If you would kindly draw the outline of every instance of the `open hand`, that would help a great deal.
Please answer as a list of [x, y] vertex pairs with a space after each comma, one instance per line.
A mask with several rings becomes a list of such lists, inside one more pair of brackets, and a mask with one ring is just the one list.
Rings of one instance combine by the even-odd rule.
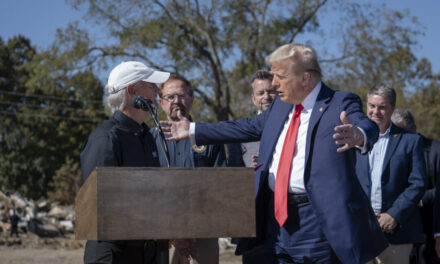
[[353, 125], [349, 122], [346, 116], [346, 112], [342, 110], [340, 117], [342, 124], [335, 127], [334, 130], [337, 132], [333, 136], [336, 145], [343, 145], [337, 149], [337, 152], [343, 152], [348, 150], [355, 146], [363, 146], [364, 142], [364, 138], [363, 134], [360, 129]]
[[181, 115], [180, 111], [178, 111], [179, 119], [182, 121], [160, 121], [160, 124], [165, 136], [167, 141], [173, 141], [189, 139], [189, 128], [190, 124], [189, 120], [185, 117]]

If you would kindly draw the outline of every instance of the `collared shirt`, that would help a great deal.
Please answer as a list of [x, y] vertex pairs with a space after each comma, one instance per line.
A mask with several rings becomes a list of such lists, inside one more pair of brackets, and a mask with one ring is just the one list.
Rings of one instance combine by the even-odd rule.
[[[300, 117], [300, 123], [297, 136], [294, 155], [292, 161], [289, 182], [289, 193], [305, 193], [304, 180], [305, 154], [308, 125], [315, 102], [321, 88], [321, 83], [320, 81], [301, 103], [304, 108], [301, 112]], [[273, 154], [273, 158], [270, 166], [268, 183], [270, 188], [274, 191], [275, 185], [276, 175], [286, 135], [296, 106], [294, 105], [285, 123], [282, 131], [279, 137]]]
[[371, 203], [373, 209], [375, 213], [381, 213], [382, 205], [382, 190], [381, 181], [383, 166], [384, 159], [389, 141], [391, 125], [384, 134], [380, 134], [378, 139], [369, 153], [369, 172], [371, 180], [371, 191], [370, 195]]
[[125, 167], [159, 167], [159, 162], [156, 145], [152, 135], [149, 132], [148, 126], [144, 123], [140, 124], [130, 118], [120, 111], [116, 111], [110, 119], [96, 129], [89, 137], [80, 155], [83, 178], [83, 184], [95, 167], [118, 166]]

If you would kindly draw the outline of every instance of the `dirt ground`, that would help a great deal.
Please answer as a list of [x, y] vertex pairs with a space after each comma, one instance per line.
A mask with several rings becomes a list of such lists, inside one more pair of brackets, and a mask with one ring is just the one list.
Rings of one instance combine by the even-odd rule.
[[[71, 264], [82, 263], [85, 241], [76, 241], [72, 238], [40, 238], [33, 234], [27, 233], [29, 234], [22, 234], [19, 239], [14, 238], [10, 238], [6, 236], [1, 236], [0, 243], [0, 264], [22, 264]], [[241, 257], [238, 257], [233, 254], [234, 250], [233, 248], [220, 251], [220, 264], [237, 264], [241, 263]]]
[[[12, 248], [1, 246], [0, 249], [0, 263], [5, 264], [61, 264], [59, 263], [67, 264], [71, 264], [82, 263], [83, 249], [48, 249], [16, 248]], [[220, 254], [220, 264], [237, 264], [241, 263], [241, 258], [236, 256], [231, 252], [227, 251]]]

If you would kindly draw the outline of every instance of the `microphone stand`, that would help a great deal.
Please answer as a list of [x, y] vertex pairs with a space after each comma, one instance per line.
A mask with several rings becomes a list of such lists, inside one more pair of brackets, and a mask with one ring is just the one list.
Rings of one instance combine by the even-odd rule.
[[169, 151], [166, 142], [164, 134], [159, 123], [157, 115], [156, 108], [151, 106], [149, 103], [144, 104], [147, 106], [148, 110], [151, 114], [153, 120], [157, 127], [159, 133], [160, 141], [161, 146], [163, 151], [164, 151], [167, 164], [167, 167], [170, 168], [170, 162]]

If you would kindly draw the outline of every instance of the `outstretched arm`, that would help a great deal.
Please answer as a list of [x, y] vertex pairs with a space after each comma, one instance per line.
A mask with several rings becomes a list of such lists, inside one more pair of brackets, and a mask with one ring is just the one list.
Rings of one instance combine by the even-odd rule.
[[336, 145], [343, 145], [337, 149], [337, 152], [343, 152], [348, 150], [355, 146], [363, 147], [364, 143], [364, 135], [359, 128], [351, 124], [348, 120], [346, 116], [346, 112], [342, 111], [340, 115], [340, 120], [341, 118], [342, 125], [337, 126], [333, 129], [337, 132], [333, 136]]

